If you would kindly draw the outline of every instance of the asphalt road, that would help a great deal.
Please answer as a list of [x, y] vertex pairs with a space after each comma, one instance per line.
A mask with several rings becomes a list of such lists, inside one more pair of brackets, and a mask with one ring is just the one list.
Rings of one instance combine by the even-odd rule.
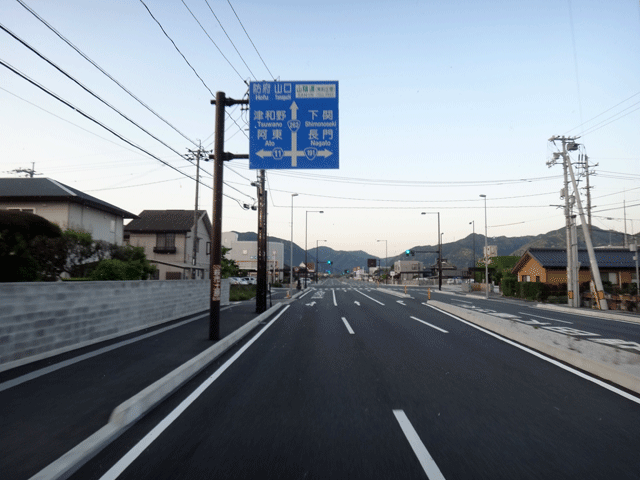
[[330, 280], [312, 288], [191, 381], [77, 472], [74, 478], [183, 479], [206, 478], [348, 478], [511, 479], [568, 478], [636, 479], [640, 470], [640, 399], [629, 399], [503, 341], [423, 304], [423, 298], [405, 299], [356, 285]]

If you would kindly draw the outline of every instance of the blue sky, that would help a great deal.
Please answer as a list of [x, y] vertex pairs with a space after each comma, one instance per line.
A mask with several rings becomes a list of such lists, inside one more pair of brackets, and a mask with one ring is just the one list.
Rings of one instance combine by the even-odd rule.
[[[553, 150], [547, 141], [553, 135], [579, 135], [598, 173], [593, 178], [594, 226], [624, 231], [622, 204], [627, 201], [627, 230], [640, 231], [640, 6], [636, 0], [594, 1], [402, 1], [386, 2], [230, 1], [265, 63], [261, 60], [226, 0], [144, 0], [149, 8], [204, 82], [200, 81], [140, 2], [23, 1], [127, 88], [190, 139], [213, 149], [214, 110], [211, 92], [224, 91], [230, 97], [241, 98], [248, 90], [243, 80], [338, 80], [340, 84], [340, 170], [267, 171], [269, 190], [269, 235], [290, 238], [291, 192], [300, 194], [294, 201], [294, 242], [304, 246], [306, 210], [324, 210], [324, 215], [309, 214], [308, 243], [321, 239], [334, 249], [363, 250], [382, 257], [386, 239], [390, 256], [415, 245], [437, 243], [436, 215], [420, 215], [421, 211], [440, 212], [444, 244], [470, 235], [474, 220], [476, 233], [484, 232], [484, 202], [478, 195], [486, 193], [489, 237], [539, 234], [564, 226], [562, 211], [549, 205], [561, 204], [562, 168], [546, 166]], [[0, 172], [37, 165], [35, 170], [135, 213], [148, 209], [190, 209], [194, 202], [194, 182], [125, 143], [0, 66]], [[16, 1], [6, 1], [1, 24], [181, 154], [195, 146], [140, 105], [63, 42]], [[105, 107], [2, 31], [0, 58], [135, 143], [191, 176], [196, 170], [176, 154]], [[225, 169], [226, 193], [244, 203], [253, 203], [255, 171], [248, 170], [248, 161], [235, 160]], [[233, 200], [225, 197], [223, 230], [256, 231], [256, 212], [244, 210]], [[226, 151], [248, 153], [247, 135], [227, 118]], [[200, 206], [211, 211], [211, 189], [201, 188]], [[235, 107], [228, 112], [243, 127], [249, 115]], [[228, 61], [198, 25], [183, 3], [189, 7]], [[209, 6], [236, 47], [231, 44]]]

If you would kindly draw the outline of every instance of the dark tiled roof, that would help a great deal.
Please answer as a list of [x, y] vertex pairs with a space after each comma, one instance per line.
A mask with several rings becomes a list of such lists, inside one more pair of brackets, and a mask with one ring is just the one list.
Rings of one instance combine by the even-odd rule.
[[[596, 260], [599, 268], [635, 268], [634, 253], [628, 249], [610, 249], [594, 249]], [[528, 254], [536, 260], [545, 268], [566, 268], [567, 264], [566, 249], [545, 249], [531, 248], [524, 255]], [[581, 268], [590, 268], [590, 262], [587, 250], [578, 250], [578, 260], [581, 264]]]
[[0, 200], [9, 201], [56, 201], [65, 200], [85, 205], [127, 218], [136, 218], [136, 215], [119, 208], [106, 202], [49, 178], [0, 178]]
[[[132, 221], [124, 227], [124, 232], [174, 232], [179, 233], [190, 231], [194, 223], [194, 210], [144, 210], [139, 214], [138, 218]], [[209, 235], [211, 235], [211, 224], [205, 210], [198, 210], [200, 216], [205, 215], [204, 219]]]

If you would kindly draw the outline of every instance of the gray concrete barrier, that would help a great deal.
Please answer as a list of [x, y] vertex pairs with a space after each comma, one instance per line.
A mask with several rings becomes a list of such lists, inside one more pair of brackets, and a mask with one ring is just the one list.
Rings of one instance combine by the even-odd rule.
[[273, 314], [283, 303], [277, 303], [269, 309], [249, 322], [208, 349], [179, 367], [118, 406], [112, 413], [108, 424], [103, 427], [57, 460], [33, 476], [30, 480], [62, 480], [71, 476], [83, 465], [118, 437], [129, 427], [163, 400], [172, 394], [194, 376], [254, 329], [260, 322]]
[[[159, 324], [201, 312], [209, 309], [210, 286], [209, 281], [199, 280], [177, 281], [129, 281], [0, 283], [0, 371], [4, 371], [21, 365], [131, 333]], [[229, 280], [223, 280], [222, 304], [228, 304], [229, 294]]]

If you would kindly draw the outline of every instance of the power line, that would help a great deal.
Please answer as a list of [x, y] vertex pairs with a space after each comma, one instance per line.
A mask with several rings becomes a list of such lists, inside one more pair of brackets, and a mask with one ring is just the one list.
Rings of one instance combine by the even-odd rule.
[[127, 139], [99, 121], [95, 119], [88, 114], [79, 109], [72, 104], [21, 72], [9, 64], [0, 59], [0, 64], [33, 85], [75, 111], [79, 114], [108, 131], [126, 143], [148, 155], [181, 174], [193, 180], [196, 180], [194, 178], [182, 172], [176, 167], [168, 163]]
[[144, 2], [143, 0], [139, 0], [143, 5], [146, 9], [151, 17], [155, 21], [169, 41], [171, 42], [176, 50], [182, 57], [187, 64], [205, 87], [210, 93], [212, 97], [216, 96], [200, 76], [181, 51], [176, 44], [168, 34], [165, 30], [160, 22], [158, 21], [149, 8]]
[[181, 157], [189, 161], [189, 159], [182, 155], [182, 154], [148, 131], [98, 95], [53, 62], [46, 57], [7, 28], [0, 23], [0, 28], [35, 54], [69, 79], [75, 83], [92, 96], [121, 116], [123, 118], [166, 147]]
[[[187, 9], [194, 19], [198, 24], [209, 39], [218, 50], [219, 52], [227, 62], [240, 78], [242, 81], [246, 83], [243, 77], [224, 54], [217, 44], [216, 43], [211, 37], [198, 19], [187, 5], [184, 0], [181, 0], [183, 4]], [[253, 76], [253, 74], [250, 69], [249, 70], [252, 74]], [[242, 59], [243, 61], [244, 63], [244, 59]], [[235, 49], [235, 44], [234, 47]], [[249, 68], [248, 66], [246, 67]]]
[[86, 60], [111, 80], [129, 95], [167, 125], [191, 143], [197, 146], [196, 142], [189, 138], [140, 99], [125, 87], [118, 81], [65, 37], [27, 5], [25, 4], [23, 0], [17, 0], [21, 6], [22, 6], [48, 28]]
[[623, 100], [615, 105], [604, 111], [592, 118], [569, 130], [564, 134], [566, 135], [570, 132], [579, 128], [587, 123], [588, 123], [603, 115], [613, 109], [629, 100], [634, 97], [640, 95], [640, 92], [638, 92]]
[[275, 78], [266, 64], [264, 60], [260, 54], [258, 50], [248, 33], [238, 15], [231, 3], [230, 0], [227, 0], [231, 8], [248, 38], [255, 50], [263, 64], [269, 73], [273, 80], [275, 80]]
[[[253, 77], [255, 79], [257, 78], [256, 77], [238, 50], [226, 31], [222, 25], [222, 24], [217, 16], [214, 12], [209, 3], [208, 0], [204, 0], [213, 15], [218, 22], [221, 28], [231, 43], [241, 59]], [[184, 4], [184, 0], [182, 0], [183, 2]]]

